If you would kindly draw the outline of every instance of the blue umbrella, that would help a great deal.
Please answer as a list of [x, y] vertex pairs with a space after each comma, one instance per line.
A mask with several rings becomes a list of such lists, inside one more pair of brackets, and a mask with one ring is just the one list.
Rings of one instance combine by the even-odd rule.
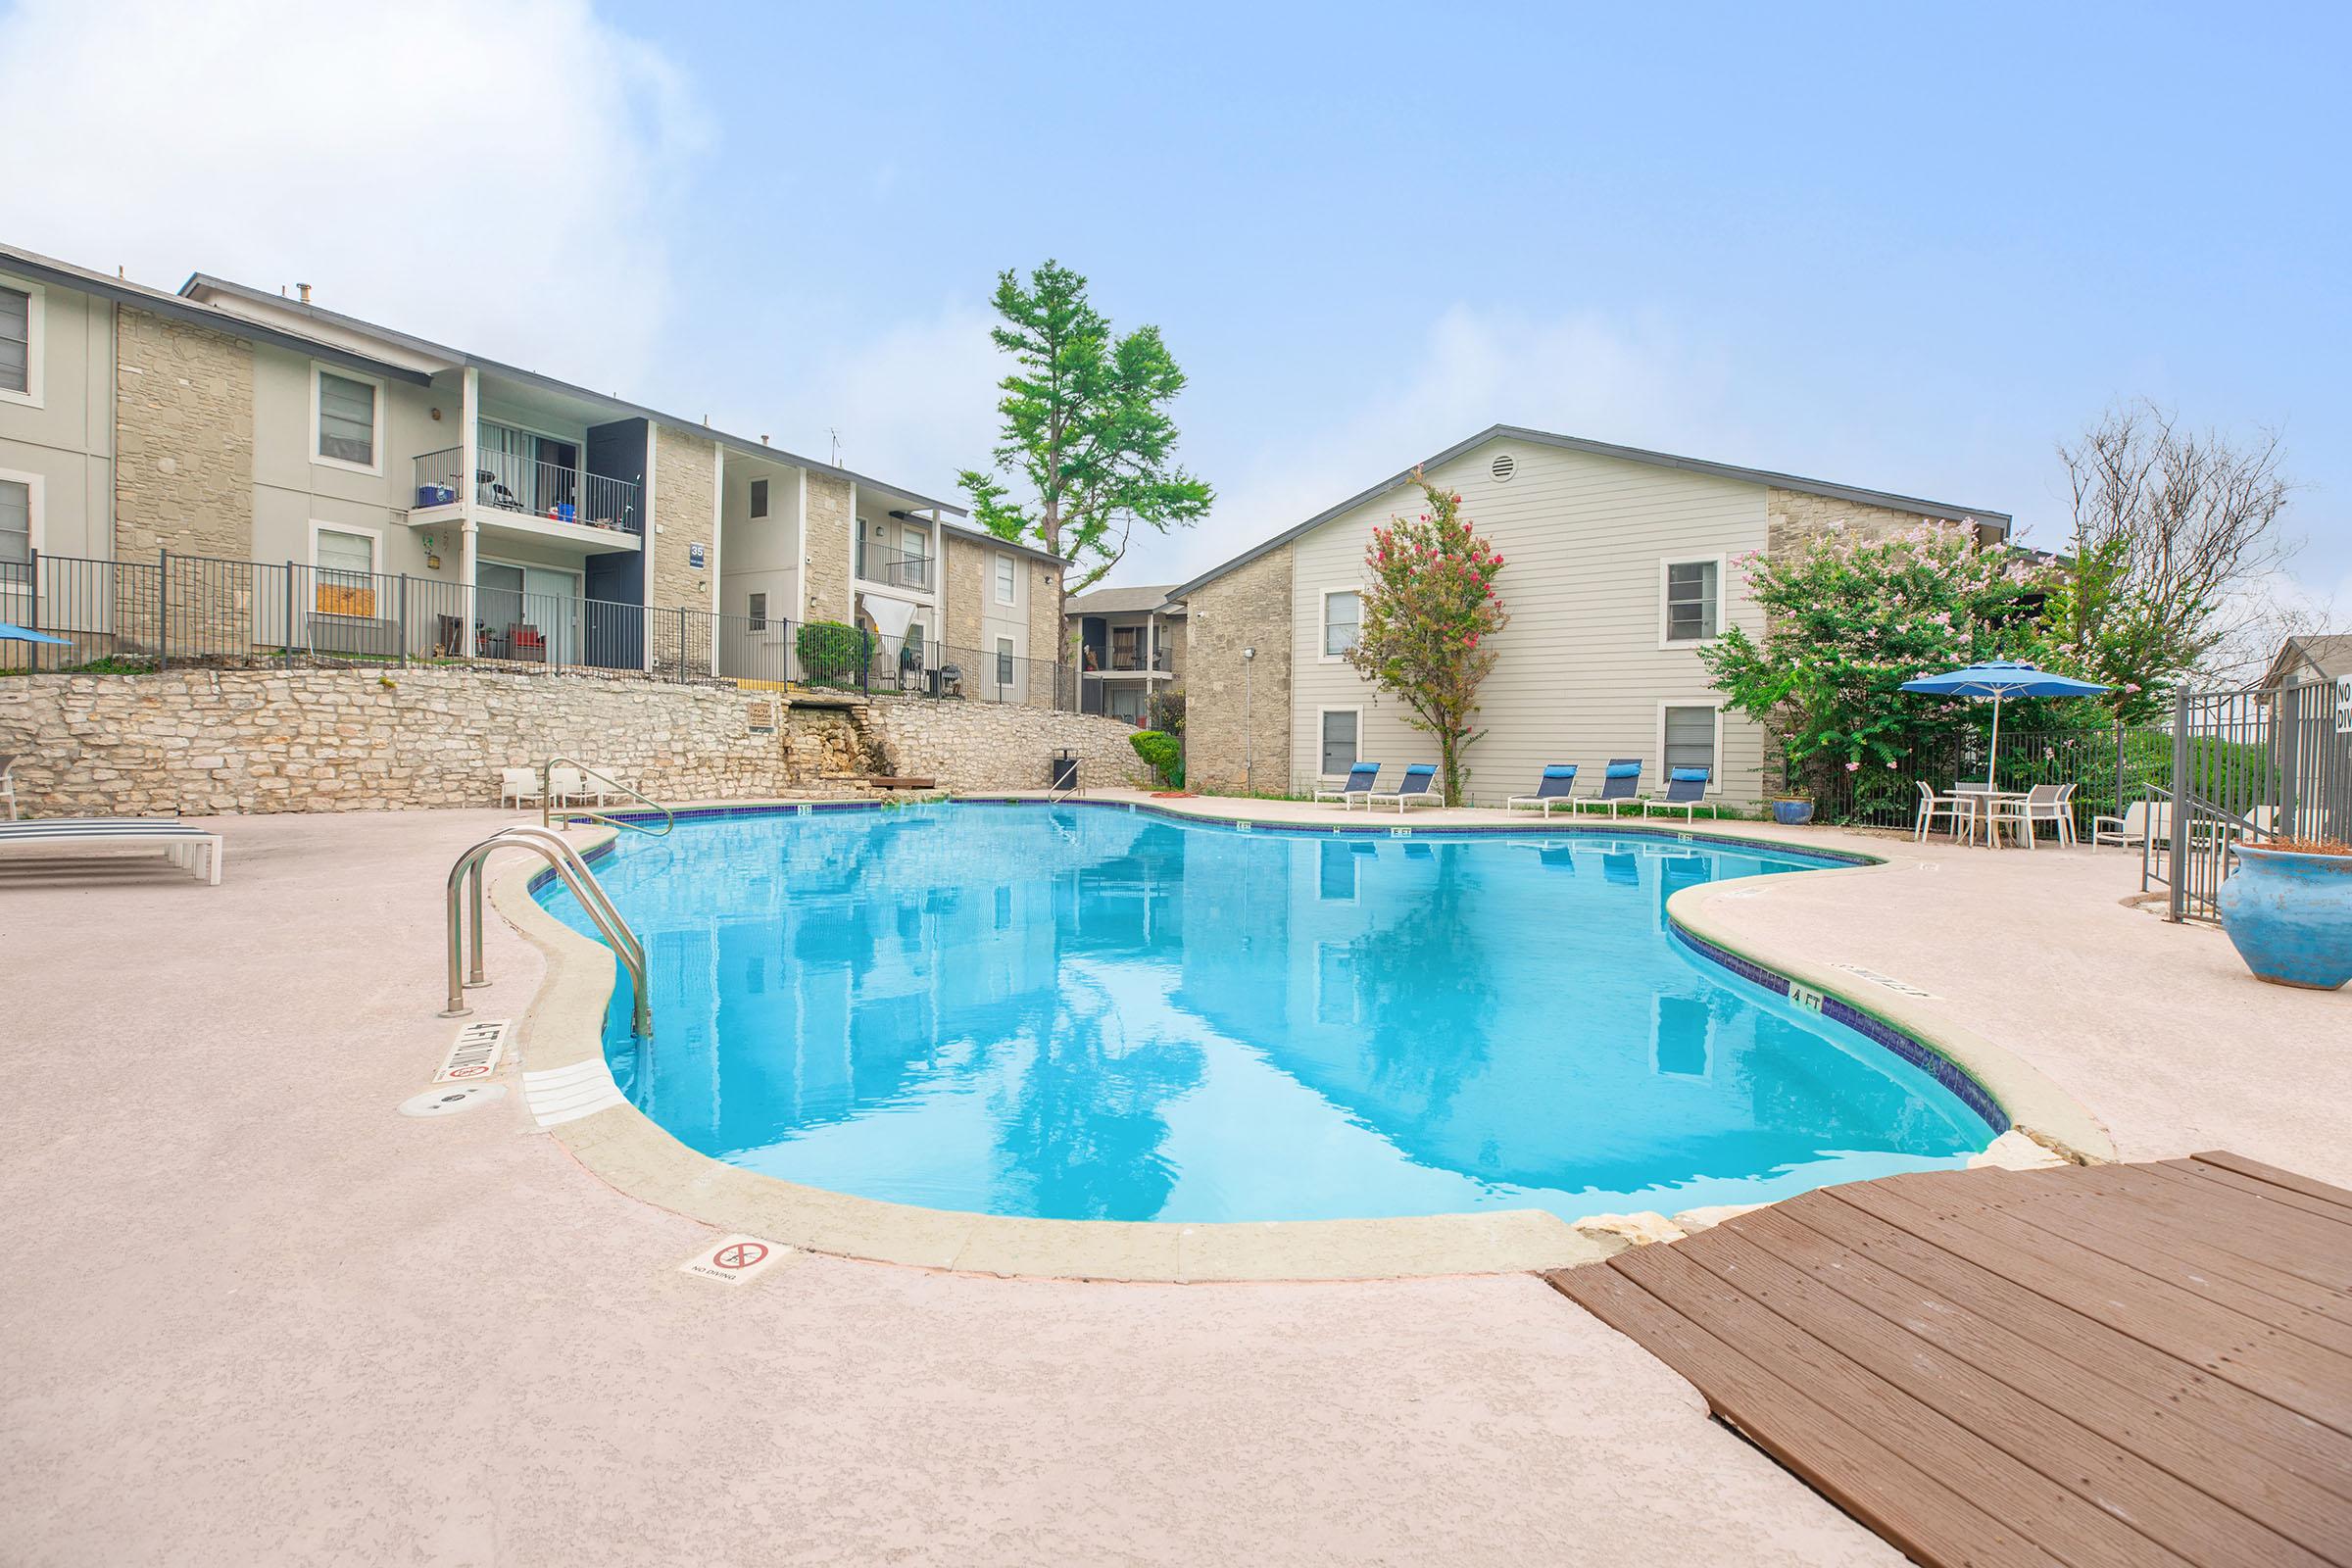
[[0, 622], [0, 641], [13, 641], [36, 644], [69, 645], [69, 639], [58, 637], [12, 623]]
[[[1992, 699], [1994, 705], [1990, 756], [1996, 762], [2000, 705], [2006, 697], [2087, 697], [2105, 693], [2110, 687], [2041, 670], [2030, 663], [1992, 660], [1902, 683], [1901, 690], [1932, 695]], [[1993, 761], [1988, 761], [1987, 790], [1993, 787]]]

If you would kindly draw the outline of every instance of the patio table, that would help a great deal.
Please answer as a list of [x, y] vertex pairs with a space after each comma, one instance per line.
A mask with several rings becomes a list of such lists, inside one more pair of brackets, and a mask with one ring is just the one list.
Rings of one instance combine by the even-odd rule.
[[[1981, 823], [1984, 828], [1988, 847], [1999, 848], [1998, 829], [1993, 818], [1994, 809], [2004, 801], [2021, 801], [2030, 798], [2030, 791], [1993, 788], [1984, 784], [1958, 783], [1952, 788], [1951, 795], [1970, 799], [1976, 804], [1969, 825], [1968, 842], [1974, 843], [1976, 827]], [[2029, 824], [2018, 823], [2023, 830], [2021, 838], [2026, 848], [2033, 848], [2033, 835]]]

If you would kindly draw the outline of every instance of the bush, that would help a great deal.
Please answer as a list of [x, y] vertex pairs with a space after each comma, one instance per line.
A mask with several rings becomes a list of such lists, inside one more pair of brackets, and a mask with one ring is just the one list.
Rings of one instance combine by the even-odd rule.
[[1130, 743], [1140, 758], [1156, 771], [1167, 788], [1182, 788], [1184, 775], [1181, 749], [1176, 739], [1170, 735], [1156, 730], [1139, 730], [1130, 736]]
[[795, 642], [806, 680], [813, 686], [857, 687], [870, 658], [871, 638], [860, 628], [837, 622], [811, 622], [801, 626]]

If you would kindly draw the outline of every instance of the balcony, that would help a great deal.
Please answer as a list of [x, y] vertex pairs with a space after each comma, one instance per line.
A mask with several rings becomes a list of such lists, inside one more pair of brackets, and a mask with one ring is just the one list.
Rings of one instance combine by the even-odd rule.
[[[525, 459], [510, 454], [487, 452], [478, 454], [471, 488], [474, 506], [543, 520], [636, 535], [643, 532], [642, 491], [639, 483], [585, 471], [576, 467]], [[451, 448], [415, 459], [416, 509], [455, 506], [464, 492], [464, 449]]]
[[855, 553], [855, 574], [858, 579], [868, 582], [920, 591], [928, 591], [931, 586], [932, 558], [899, 551], [858, 539]]

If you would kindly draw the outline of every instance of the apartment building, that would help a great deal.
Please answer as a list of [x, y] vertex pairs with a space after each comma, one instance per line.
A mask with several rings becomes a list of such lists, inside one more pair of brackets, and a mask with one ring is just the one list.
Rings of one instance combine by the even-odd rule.
[[1077, 666], [1081, 710], [1115, 717], [1140, 725], [1150, 721], [1155, 697], [1182, 690], [1186, 612], [1183, 604], [1169, 600], [1169, 585], [1095, 589], [1065, 603], [1066, 639]]
[[793, 674], [797, 628], [823, 620], [864, 627], [886, 673], [936, 671], [941, 645], [962, 646], [970, 678], [1026, 686], [1030, 661], [1054, 661], [1059, 560], [970, 529], [960, 509], [913, 489], [350, 316], [309, 300], [198, 272], [172, 293], [0, 245], [0, 594], [29, 598], [33, 558], [108, 563], [178, 558], [283, 564], [289, 609], [257, 618], [256, 639], [379, 651], [641, 668], [668, 659], [722, 674]]
[[[1462, 499], [1462, 513], [1507, 561], [1498, 587], [1511, 622], [1494, 641], [1498, 662], [1482, 692], [1483, 736], [1468, 754], [1473, 800], [1490, 804], [1533, 791], [1546, 763], [1578, 763], [1593, 788], [1610, 759], [1640, 759], [1653, 787], [1671, 767], [1706, 766], [1711, 796], [1745, 806], [1779, 783], [1762, 727], [1723, 710], [1698, 653], [1734, 625], [1760, 635], [1764, 617], [1744, 590], [1740, 558], [1793, 550], [1829, 531], [1889, 534], [1928, 520], [1970, 525], [1987, 546], [2006, 539], [2012, 519], [2003, 513], [1497, 424], [1415, 466]], [[1354, 639], [1364, 589], [1363, 559], [1372, 529], [1420, 505], [1410, 466], [1168, 592], [1188, 607], [1188, 777], [1206, 790], [1303, 793], [1365, 759], [1393, 766], [1438, 760], [1433, 738], [1409, 727], [1400, 704], [1363, 679], [1344, 658]]]

